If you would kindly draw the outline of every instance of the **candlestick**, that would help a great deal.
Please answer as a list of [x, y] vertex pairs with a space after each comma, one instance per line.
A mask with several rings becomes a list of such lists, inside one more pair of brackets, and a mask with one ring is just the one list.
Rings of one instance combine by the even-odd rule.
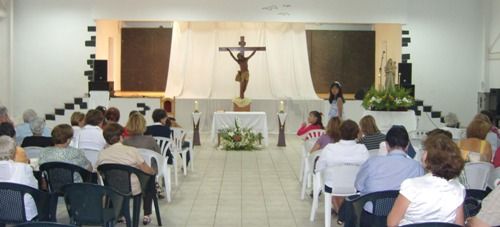
[[284, 101], [280, 101], [279, 112], [284, 112], [285, 110], [285, 106]]
[[194, 112], [199, 112], [199, 105], [198, 101], [195, 101], [194, 104]]

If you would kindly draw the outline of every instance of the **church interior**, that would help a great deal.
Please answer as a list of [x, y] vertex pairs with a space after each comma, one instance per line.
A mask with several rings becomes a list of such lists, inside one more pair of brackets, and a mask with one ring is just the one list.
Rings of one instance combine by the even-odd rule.
[[[26, 164], [32, 169], [39, 191], [61, 197], [48, 207], [48, 219], [44, 220], [38, 200], [32, 197], [38, 207], [38, 220], [70, 225], [102, 225], [79, 220], [78, 214], [70, 213], [70, 196], [52, 187], [50, 172], [41, 168], [44, 150], [36, 146], [22, 146], [27, 137], [20, 137], [23, 123], [28, 136], [36, 137], [34, 126], [39, 119], [44, 130], [43, 137], [52, 139], [52, 146], [57, 147], [57, 129], [70, 124], [74, 129], [65, 146], [84, 154], [89, 163], [94, 184], [107, 189], [112, 180], [98, 167], [105, 155], [104, 151], [134, 135], [134, 116], [143, 126], [140, 136], [154, 137], [158, 150], [134, 146], [144, 160], [135, 167], [144, 172], [143, 164], [154, 170], [154, 177], [147, 182], [158, 191], [150, 195], [145, 190], [138, 196], [132, 193], [133, 176], [124, 201], [130, 200], [129, 220], [124, 211], [102, 224], [124, 226], [269, 226], [389, 226], [392, 203], [379, 224], [374, 217], [370, 225], [349, 208], [351, 196], [365, 194], [353, 185], [358, 168], [350, 182], [353, 192], [338, 192], [328, 183], [329, 169], [320, 172], [328, 148], [345, 141], [343, 130], [351, 122], [355, 122], [357, 138], [351, 139], [359, 146], [367, 134], [366, 117], [373, 119], [374, 130], [384, 136], [373, 150], [365, 143], [370, 160], [375, 156], [389, 156], [392, 152], [389, 136], [397, 125], [405, 128], [407, 144], [400, 147], [427, 172], [431, 171], [427, 160], [432, 140], [429, 132], [438, 129], [448, 131], [460, 151], [476, 149], [463, 144], [470, 136], [479, 113], [492, 129], [480, 139], [489, 143], [489, 157], [480, 161], [487, 164], [484, 187], [478, 189], [494, 193], [500, 182], [500, 149], [500, 121], [500, 0], [438, 0], [313, 0], [211, 0], [0, 0], [0, 123], [13, 125], [16, 153], [23, 148], [26, 153]], [[100, 124], [95, 124], [99, 139], [104, 145], [95, 151], [81, 146], [83, 133], [94, 110], [102, 110]], [[0, 191], [0, 206], [7, 207], [6, 182], [11, 182], [0, 155]], [[165, 141], [148, 132], [149, 126], [167, 125], [170, 130]], [[0, 224], [19, 225], [23, 221], [9, 221], [6, 209], [0, 207]], [[115, 125], [123, 130], [112, 144], [107, 138]], [[474, 215], [465, 214], [457, 225], [464, 226]], [[329, 135], [332, 141], [317, 148], [324, 135]], [[111, 109], [119, 111], [116, 120], [107, 119]], [[83, 125], [73, 124], [74, 117], [83, 114]], [[82, 174], [72, 177], [69, 181], [87, 182]], [[333, 129], [337, 118], [339, 122], [337, 140]], [[474, 159], [465, 155], [462, 161], [466, 165]], [[1, 125], [0, 148], [5, 133]], [[122, 153], [125, 160], [136, 156]], [[399, 225], [411, 219], [405, 215]], [[469, 183], [461, 182], [466, 191]], [[461, 177], [468, 178], [464, 170]], [[336, 198], [343, 198], [339, 205]]]

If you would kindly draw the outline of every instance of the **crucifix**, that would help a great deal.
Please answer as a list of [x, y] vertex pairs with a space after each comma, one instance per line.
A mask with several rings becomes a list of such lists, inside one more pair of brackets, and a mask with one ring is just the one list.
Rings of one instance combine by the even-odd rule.
[[[265, 51], [267, 47], [246, 47], [245, 36], [240, 37], [239, 47], [219, 47], [219, 51], [228, 51], [233, 59], [238, 63], [240, 69], [236, 75], [235, 80], [240, 83], [240, 99], [244, 99], [244, 94], [246, 90], [249, 81], [248, 60], [258, 51]], [[247, 57], [244, 56], [245, 51], [252, 51], [252, 53]], [[232, 51], [238, 51], [239, 53], [235, 56]]]

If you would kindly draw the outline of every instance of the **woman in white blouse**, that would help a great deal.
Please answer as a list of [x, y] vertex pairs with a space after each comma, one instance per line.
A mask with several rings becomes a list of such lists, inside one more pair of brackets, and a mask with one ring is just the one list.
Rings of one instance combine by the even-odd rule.
[[[7, 136], [0, 136], [0, 182], [16, 183], [36, 188], [38, 187], [37, 182], [33, 175], [33, 171], [31, 167], [27, 164], [23, 163], [15, 162], [13, 160], [16, 149], [16, 145], [15, 140]], [[37, 208], [35, 203], [33, 199], [27, 194], [24, 201], [25, 205], [26, 217], [27, 220], [31, 220], [37, 216]]]
[[399, 226], [417, 223], [434, 222], [452, 223], [464, 226], [463, 202], [465, 195], [465, 190], [464, 186], [460, 184], [457, 178], [460, 174], [464, 166], [464, 162], [459, 149], [455, 143], [449, 138], [443, 135], [436, 135], [428, 137], [424, 143], [425, 151], [422, 158], [425, 168], [430, 172], [422, 177], [412, 178], [408, 179], [402, 182], [400, 192], [388, 217], [387, 222], [387, 226]]

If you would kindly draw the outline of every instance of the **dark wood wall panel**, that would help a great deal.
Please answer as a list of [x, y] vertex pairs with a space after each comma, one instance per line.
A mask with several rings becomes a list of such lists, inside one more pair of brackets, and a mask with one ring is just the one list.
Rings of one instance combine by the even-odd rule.
[[375, 54], [375, 32], [371, 31], [341, 31], [319, 30], [308, 30], [306, 33], [310, 67], [314, 87], [317, 93], [328, 93], [329, 85], [334, 81], [340, 81], [343, 85], [344, 93], [354, 93], [360, 89], [367, 89], [374, 84]]
[[121, 91], [164, 91], [165, 89], [168, 73], [172, 34], [172, 28], [122, 28], [122, 34], [121, 69]]

